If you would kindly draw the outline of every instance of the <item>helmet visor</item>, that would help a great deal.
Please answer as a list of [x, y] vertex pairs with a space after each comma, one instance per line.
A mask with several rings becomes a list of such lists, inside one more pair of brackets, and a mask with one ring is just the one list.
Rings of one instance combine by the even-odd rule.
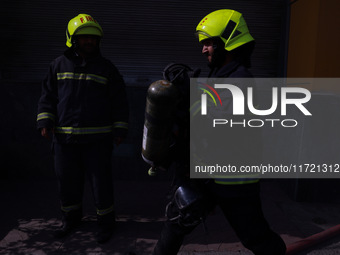
[[195, 34], [196, 38], [198, 38], [199, 42], [201, 42], [206, 39], [209, 39], [214, 38], [207, 33], [202, 31], [197, 31]]
[[97, 27], [88, 26], [86, 27], [80, 28], [76, 31], [75, 31], [74, 35], [93, 35], [101, 37], [103, 36], [102, 30], [101, 32]]

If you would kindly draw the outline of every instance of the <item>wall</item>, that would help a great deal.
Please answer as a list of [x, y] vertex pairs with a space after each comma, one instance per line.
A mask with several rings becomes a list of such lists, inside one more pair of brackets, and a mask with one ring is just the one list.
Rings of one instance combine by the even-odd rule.
[[[340, 43], [340, 35], [339, 31], [340, 23], [340, 14], [339, 1], [335, 0], [300, 0], [291, 2], [290, 23], [289, 48], [288, 55], [288, 68], [287, 77], [340, 77], [339, 63], [340, 53], [339, 47]], [[321, 86], [313, 86], [312, 90], [333, 92], [340, 93], [340, 87], [324, 88]]]
[[[340, 9], [339, 1], [335, 0], [299, 0], [295, 1], [290, 1], [290, 27], [287, 72], [287, 77], [315, 77], [340, 78], [339, 60], [340, 56], [340, 35], [339, 31], [340, 23]], [[330, 162], [337, 163], [340, 156], [340, 139], [338, 133], [340, 126], [340, 114], [339, 110], [340, 104], [340, 85], [338, 81], [335, 81], [326, 86], [324, 83], [317, 82], [301, 85], [312, 91], [312, 98], [309, 104], [313, 117], [301, 119], [304, 125], [298, 134], [279, 133], [287, 142], [279, 148], [284, 152], [280, 155], [289, 155], [296, 160], [299, 164], [310, 163], [325, 163]], [[338, 183], [339, 179], [332, 180], [322, 179], [297, 179], [295, 180], [287, 180], [285, 183], [286, 190], [294, 199], [304, 201], [311, 200], [325, 201], [330, 200], [339, 195], [340, 191]], [[292, 150], [291, 143], [296, 143], [293, 152]]]

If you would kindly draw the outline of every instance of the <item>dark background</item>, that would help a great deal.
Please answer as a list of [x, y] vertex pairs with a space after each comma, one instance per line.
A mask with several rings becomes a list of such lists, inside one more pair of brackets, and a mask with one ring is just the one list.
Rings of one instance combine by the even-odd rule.
[[[153, 0], [139, 1], [133, 0], [103, 1], [35, 1], [5, 0], [1, 2], [0, 15], [2, 21], [0, 47], [0, 161], [0, 179], [35, 179], [54, 178], [52, 157], [50, 149], [50, 142], [43, 139], [36, 130], [36, 116], [37, 104], [41, 90], [41, 82], [45, 76], [49, 63], [66, 49], [66, 41], [65, 32], [68, 21], [80, 13], [90, 14], [99, 22], [105, 32], [102, 42], [102, 54], [116, 65], [124, 77], [126, 83], [130, 108], [130, 127], [128, 139], [114, 151], [115, 178], [121, 180], [146, 180], [150, 178], [147, 174], [148, 167], [140, 157], [141, 148], [146, 89], [152, 82], [162, 78], [162, 70], [168, 63], [175, 62], [184, 63], [194, 68], [202, 68], [202, 76], [207, 74], [206, 60], [201, 55], [201, 47], [194, 35], [196, 26], [203, 17], [214, 10], [225, 8], [237, 10], [243, 14], [256, 43], [251, 70], [256, 77], [286, 77], [289, 31], [289, 1], [281, 0], [261, 1], [243, 0], [217, 0], [207, 1]], [[316, 95], [310, 107], [318, 109], [320, 101], [329, 106], [327, 122], [320, 122], [316, 118], [325, 118], [324, 113], [315, 111], [315, 122], [289, 132], [281, 130], [265, 133], [265, 153], [275, 162], [280, 162], [286, 157], [295, 157], [300, 162], [313, 159], [322, 160], [325, 151], [338, 151], [340, 142], [336, 129], [339, 125], [339, 100], [337, 95]], [[290, 180], [286, 185], [288, 193], [297, 198], [302, 181]], [[264, 87], [260, 90], [264, 104], [268, 103], [269, 89]], [[320, 133], [324, 134], [325, 139], [317, 140]], [[340, 158], [337, 153], [331, 157]], [[160, 179], [169, 177], [164, 175]], [[329, 146], [328, 141], [333, 141]]]

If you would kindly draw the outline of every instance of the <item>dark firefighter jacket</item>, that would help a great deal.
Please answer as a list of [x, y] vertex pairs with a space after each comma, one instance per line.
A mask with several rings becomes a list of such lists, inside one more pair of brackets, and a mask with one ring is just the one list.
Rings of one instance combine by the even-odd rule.
[[[225, 157], [228, 157], [237, 167], [241, 164], [248, 165], [260, 165], [262, 158], [262, 137], [261, 130], [253, 128], [234, 127], [223, 134], [226, 135], [218, 140], [228, 143], [228, 148], [225, 152]], [[210, 78], [240, 78], [240, 82], [238, 85], [243, 91], [245, 94], [246, 90], [245, 85], [241, 79], [244, 78], [253, 78], [253, 76], [249, 70], [243, 65], [235, 61], [233, 61], [222, 67], [221, 68], [212, 70], [210, 74]], [[215, 182], [219, 184], [250, 184], [259, 182], [258, 176], [249, 174], [251, 175], [237, 178], [220, 178], [216, 178]], [[255, 90], [254, 93], [254, 101], [257, 105], [257, 94], [256, 85], [252, 84]], [[229, 107], [229, 109], [225, 109], [225, 112], [231, 114], [232, 110], [232, 103], [226, 103]], [[229, 115], [230, 118], [235, 118], [235, 116]], [[240, 188], [238, 192], [242, 193]], [[242, 117], [247, 118], [247, 115]]]
[[[218, 132], [209, 126], [206, 130], [209, 130], [208, 133], [215, 133], [214, 137], [209, 136], [209, 144], [213, 147], [217, 144], [225, 144], [224, 149], [219, 151], [213, 150], [207, 150], [204, 155], [207, 160], [212, 154], [227, 158], [231, 165], [238, 167], [243, 164], [246, 165], [257, 165], [261, 163], [262, 155], [262, 146], [260, 129], [243, 128], [240, 124], [232, 128], [225, 128]], [[215, 175], [214, 178], [215, 183], [225, 185], [231, 187], [228, 193], [232, 195], [244, 194], [251, 190], [252, 184], [256, 184], [259, 180], [258, 176], [254, 175], [246, 176], [247, 175], [233, 176], [229, 176], [223, 175]], [[233, 61], [217, 69], [212, 69], [209, 75], [210, 78], [235, 78], [235, 80], [239, 81], [238, 87], [244, 91], [247, 89], [240, 78], [251, 78], [253, 77], [249, 70], [243, 65], [235, 61]], [[237, 117], [232, 115], [232, 101], [227, 102], [228, 98], [224, 98], [223, 101], [224, 108], [221, 109], [227, 118], [231, 118], [238, 121]], [[193, 121], [200, 116], [194, 115], [200, 111], [200, 104], [196, 104], [195, 108], [191, 108], [191, 113], [196, 117], [192, 119]], [[254, 92], [254, 98], [256, 95], [256, 88]], [[248, 118], [247, 114], [246, 116], [242, 116], [242, 118]], [[199, 107], [199, 111], [197, 111], [196, 107]], [[215, 108], [213, 104], [209, 105]], [[199, 124], [191, 124], [195, 126]], [[256, 102], [255, 97], [253, 102]], [[211, 115], [209, 118], [213, 118]], [[244, 184], [249, 184], [249, 186]]]
[[209, 77], [214, 78], [252, 78], [253, 76], [247, 68], [239, 63], [235, 61], [233, 61], [218, 69], [216, 68], [211, 70]]
[[74, 51], [69, 48], [64, 54], [53, 61], [50, 65], [47, 77], [44, 79], [42, 87], [42, 94], [38, 104], [37, 128], [43, 128], [54, 129], [54, 141], [61, 143], [85, 143], [109, 137], [113, 135], [123, 137], [127, 135], [128, 121], [128, 105], [127, 101], [124, 81], [116, 67], [108, 60], [103, 57], [99, 54], [97, 56], [90, 59], [84, 64], [82, 58], [76, 55]]

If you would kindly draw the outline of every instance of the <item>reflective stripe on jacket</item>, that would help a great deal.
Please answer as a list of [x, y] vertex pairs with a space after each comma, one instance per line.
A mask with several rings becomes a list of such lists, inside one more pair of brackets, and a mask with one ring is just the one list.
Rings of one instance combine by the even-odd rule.
[[225, 185], [233, 185], [248, 184], [255, 183], [259, 182], [259, 178], [227, 178], [223, 177], [225, 178], [217, 178], [215, 179], [215, 183]]

